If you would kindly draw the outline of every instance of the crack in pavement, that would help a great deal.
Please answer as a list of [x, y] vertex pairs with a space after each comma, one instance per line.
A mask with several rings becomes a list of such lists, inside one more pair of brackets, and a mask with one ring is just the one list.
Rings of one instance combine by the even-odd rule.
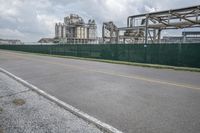
[[26, 90], [19, 92], [7, 95], [3, 96], [0, 96], [0, 99], [7, 97], [13, 96], [18, 94], [25, 93], [31, 91], [31, 89], [27, 89], [29, 90]]

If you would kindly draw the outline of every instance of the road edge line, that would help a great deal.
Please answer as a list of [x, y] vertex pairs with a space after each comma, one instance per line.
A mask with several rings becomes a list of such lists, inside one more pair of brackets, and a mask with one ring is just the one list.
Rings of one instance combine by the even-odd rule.
[[4, 69], [0, 67], [0, 72], [4, 73], [5, 74], [18, 82], [36, 92], [40, 95], [55, 103], [59, 106], [70, 112], [75, 115], [88, 122], [93, 124], [102, 131], [104, 132], [113, 133], [122, 133], [124, 132], [120, 131], [117, 129], [108, 124], [105, 123], [89, 115], [74, 107], [64, 102], [49, 94], [43, 91], [37, 87], [18, 77]]

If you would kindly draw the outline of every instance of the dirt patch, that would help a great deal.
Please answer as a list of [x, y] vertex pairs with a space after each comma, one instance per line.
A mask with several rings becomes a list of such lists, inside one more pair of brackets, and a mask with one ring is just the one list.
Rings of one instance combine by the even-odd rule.
[[1, 127], [0, 129], [0, 133], [3, 133], [3, 129]]
[[[0, 113], [3, 112], [3, 108], [0, 107]], [[1, 133], [1, 132], [0, 131], [0, 133]]]
[[13, 103], [18, 106], [24, 105], [26, 103], [25, 100], [21, 99], [17, 99], [13, 100]]

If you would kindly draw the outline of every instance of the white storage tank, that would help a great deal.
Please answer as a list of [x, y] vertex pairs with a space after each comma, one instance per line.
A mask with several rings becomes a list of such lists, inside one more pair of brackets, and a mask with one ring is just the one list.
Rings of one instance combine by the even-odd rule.
[[81, 39], [81, 27], [77, 27], [76, 30], [76, 35], [77, 39]]

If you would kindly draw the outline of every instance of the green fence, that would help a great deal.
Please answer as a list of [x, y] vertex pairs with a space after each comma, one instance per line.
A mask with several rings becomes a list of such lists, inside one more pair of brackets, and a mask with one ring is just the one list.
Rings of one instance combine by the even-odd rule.
[[150, 44], [146, 45], [140, 44], [102, 44], [96, 45], [90, 44], [86, 45], [80, 44], [69, 44], [65, 45], [0, 45], [0, 49], [5, 49], [10, 50], [30, 52], [39, 53], [49, 54], [62, 55], [93, 58], [114, 60], [125, 61], [143, 63], [158, 64], [175, 66], [190, 67], [195, 67], [200, 68], [200, 44]]

